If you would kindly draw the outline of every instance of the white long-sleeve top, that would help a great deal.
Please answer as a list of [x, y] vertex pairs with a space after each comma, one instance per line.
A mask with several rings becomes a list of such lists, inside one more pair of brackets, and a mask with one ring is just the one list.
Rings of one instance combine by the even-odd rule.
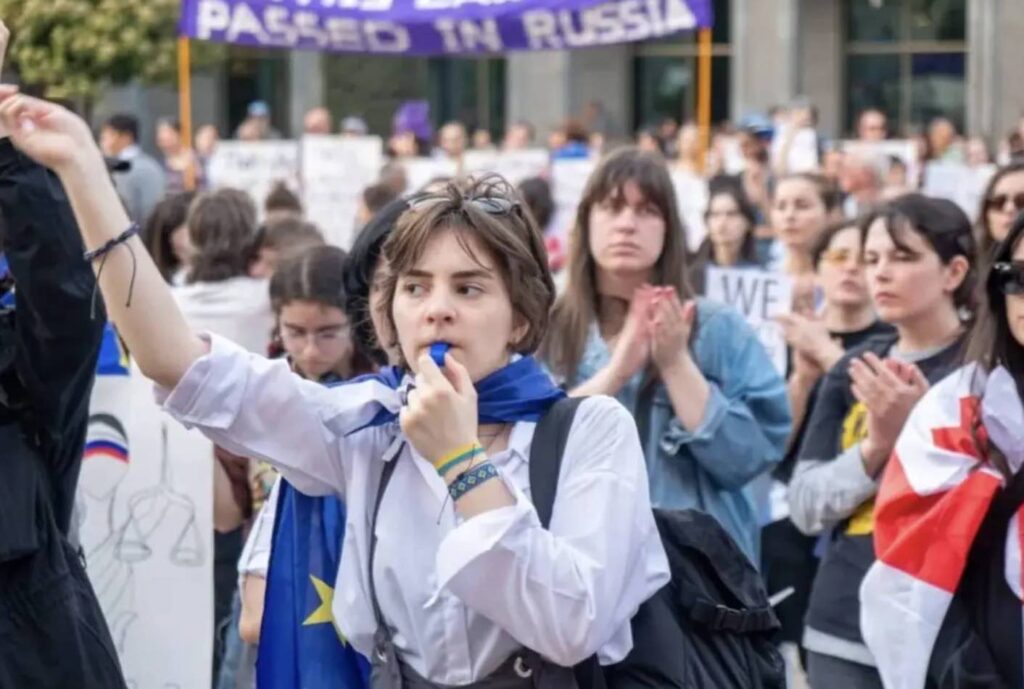
[[370, 656], [376, 626], [367, 581], [371, 517], [384, 460], [398, 462], [380, 508], [374, 573], [379, 602], [401, 659], [426, 678], [441, 684], [462, 685], [484, 678], [523, 645], [561, 666], [576, 664], [596, 652], [603, 665], [620, 661], [633, 648], [629, 622], [641, 604], [669, 581], [668, 562], [653, 519], [643, 455], [634, 421], [620, 404], [609, 397], [592, 397], [580, 405], [567, 443], [550, 530], [542, 529], [530, 498], [528, 457], [536, 423], [520, 422], [513, 425], [508, 448], [490, 458], [516, 500], [514, 504], [464, 520], [457, 513], [437, 472], [403, 439], [397, 423], [361, 429], [377, 412], [372, 400], [396, 397], [373, 380], [330, 389], [292, 374], [286, 363], [255, 356], [216, 336], [209, 336], [210, 352], [192, 365], [173, 391], [156, 391], [168, 412], [230, 451], [271, 462], [298, 490], [314, 495], [337, 493], [347, 502], [346, 532], [333, 603], [336, 625], [357, 650]]

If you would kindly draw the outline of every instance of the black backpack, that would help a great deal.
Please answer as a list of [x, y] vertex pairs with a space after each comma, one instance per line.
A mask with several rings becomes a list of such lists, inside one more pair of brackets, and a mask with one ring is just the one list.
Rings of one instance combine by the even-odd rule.
[[[654, 510], [655, 520], [670, 563], [671, 581], [641, 606], [631, 622], [634, 648], [621, 663], [600, 668], [595, 656], [574, 668], [579, 689], [677, 688], [682, 689], [784, 689], [785, 681], [783, 659], [770, 639], [780, 625], [770, 605], [760, 575], [724, 529], [713, 518], [697, 510]], [[539, 422], [532, 442], [529, 467], [531, 496], [543, 527], [549, 527], [565, 445], [577, 408], [583, 398], [567, 398], [556, 403]]]

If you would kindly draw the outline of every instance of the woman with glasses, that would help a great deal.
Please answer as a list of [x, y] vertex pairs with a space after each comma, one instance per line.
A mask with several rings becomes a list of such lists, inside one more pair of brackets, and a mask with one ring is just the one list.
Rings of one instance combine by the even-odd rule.
[[1024, 406], [1024, 215], [1020, 215], [996, 247], [984, 284], [983, 303], [969, 339], [965, 366], [935, 385], [913, 411], [901, 434], [881, 486], [876, 511], [875, 545], [879, 559], [869, 573], [861, 590], [863, 631], [886, 686], [936, 689], [976, 687], [1024, 688], [1024, 642], [1021, 601], [1021, 523], [1024, 518]]
[[21, 151], [57, 171], [70, 197], [87, 248], [99, 248], [106, 260], [98, 278], [110, 311], [143, 372], [158, 383], [166, 411], [232, 450], [273, 463], [296, 488], [310, 495], [339, 495], [348, 512], [339, 573], [330, 596], [334, 622], [350, 644], [373, 660], [372, 687], [383, 689], [459, 686], [556, 689], [577, 687], [570, 667], [594, 655], [603, 665], [620, 661], [633, 649], [630, 619], [640, 605], [669, 581], [668, 561], [653, 520], [642, 448], [631, 415], [611, 398], [596, 396], [580, 404], [567, 439], [551, 525], [543, 529], [529, 495], [529, 454], [536, 423], [563, 395], [531, 355], [544, 336], [554, 292], [540, 233], [506, 185], [484, 180], [465, 190], [450, 184], [404, 213], [383, 248], [389, 271], [383, 287], [385, 315], [408, 374], [396, 389], [377, 376], [331, 388], [294, 376], [287, 364], [253, 356], [221, 337], [192, 333], [138, 239], [122, 231], [129, 225], [86, 123], [61, 107], [0, 87], [0, 119]]
[[983, 260], [988, 258], [996, 244], [1004, 240], [1017, 216], [1024, 212], [1024, 162], [1018, 161], [999, 168], [986, 187], [978, 217], [978, 229], [979, 255]]
[[543, 350], [548, 365], [576, 396], [612, 395], [629, 408], [641, 429], [653, 504], [668, 509], [698, 508], [715, 517], [753, 563], [759, 562], [759, 521], [748, 483], [780, 460], [791, 425], [784, 384], [757, 336], [735, 309], [693, 298], [685, 279], [684, 235], [669, 174], [659, 156], [626, 147], [604, 158], [587, 183], [570, 243], [569, 284], [554, 309], [552, 330]]
[[879, 480], [910, 410], [928, 388], [954, 368], [960, 353], [965, 317], [973, 302], [974, 245], [970, 221], [953, 202], [910, 194], [887, 203], [862, 220], [861, 248], [869, 290], [880, 319], [896, 328], [894, 333], [874, 337], [846, 354], [825, 374], [807, 425], [788, 492], [792, 522], [807, 536], [823, 535], [823, 553], [811, 592], [802, 646], [807, 650], [810, 683], [814, 689], [872, 689], [882, 687], [874, 658], [862, 639], [857, 593], [867, 568], [873, 563], [874, 502]]
[[[315, 246], [284, 259], [270, 283], [270, 296], [277, 324], [276, 345], [284, 354], [295, 373], [304, 378], [326, 385], [335, 385], [355, 376], [371, 372], [374, 366], [355, 348], [349, 321], [344, 309], [346, 294], [343, 285], [346, 262], [345, 252], [337, 247]], [[310, 502], [309, 510], [336, 509], [337, 497], [287, 496], [295, 490], [285, 481], [276, 488], [277, 476], [269, 465], [262, 465], [254, 474], [255, 490], [269, 496], [250, 534], [240, 562], [242, 607], [240, 629], [242, 639], [249, 643], [258, 643], [263, 613], [275, 513], [279, 504], [284, 501], [304, 500]], [[338, 543], [342, 541], [345, 524], [339, 523], [337, 533], [332, 535]]]

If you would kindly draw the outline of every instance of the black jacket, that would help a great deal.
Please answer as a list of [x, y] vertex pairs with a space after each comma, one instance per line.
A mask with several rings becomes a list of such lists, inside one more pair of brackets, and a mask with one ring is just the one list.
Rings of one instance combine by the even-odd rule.
[[6, 255], [15, 281], [16, 308], [0, 313], [0, 563], [34, 552], [41, 546], [50, 518], [65, 536], [69, 527], [87, 423], [88, 404], [105, 318], [99, 307], [94, 320], [89, 313], [95, 282], [91, 266], [82, 259], [83, 247], [70, 204], [57, 177], [18, 152], [7, 139], [0, 141], [0, 211]]

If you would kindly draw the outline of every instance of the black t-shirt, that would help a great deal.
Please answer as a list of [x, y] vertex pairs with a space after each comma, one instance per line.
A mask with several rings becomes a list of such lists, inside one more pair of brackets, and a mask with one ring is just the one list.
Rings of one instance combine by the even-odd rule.
[[[857, 643], [863, 643], [859, 622], [859, 590], [862, 579], [875, 559], [873, 544], [873, 521], [874, 499], [870, 498], [850, 516], [832, 529], [812, 590], [807, 622], [808, 626], [818, 631]], [[852, 360], [870, 351], [883, 359], [889, 355], [898, 338], [895, 333], [871, 338], [844, 356], [824, 377], [798, 455], [799, 460], [831, 461], [866, 437], [866, 408], [853, 397], [848, 369]], [[961, 340], [916, 363], [923, 374], [933, 385], [956, 368], [961, 350]]]
[[[823, 377], [814, 384], [807, 400], [805, 413], [798, 427], [788, 450], [783, 459], [773, 472], [773, 477], [782, 482], [788, 484], [796, 465], [798, 452], [807, 430], [809, 420], [821, 387]], [[832, 337], [839, 339], [844, 353], [860, 346], [870, 339], [880, 335], [892, 335], [895, 331], [892, 326], [877, 319], [865, 329], [845, 333], [831, 332]]]

